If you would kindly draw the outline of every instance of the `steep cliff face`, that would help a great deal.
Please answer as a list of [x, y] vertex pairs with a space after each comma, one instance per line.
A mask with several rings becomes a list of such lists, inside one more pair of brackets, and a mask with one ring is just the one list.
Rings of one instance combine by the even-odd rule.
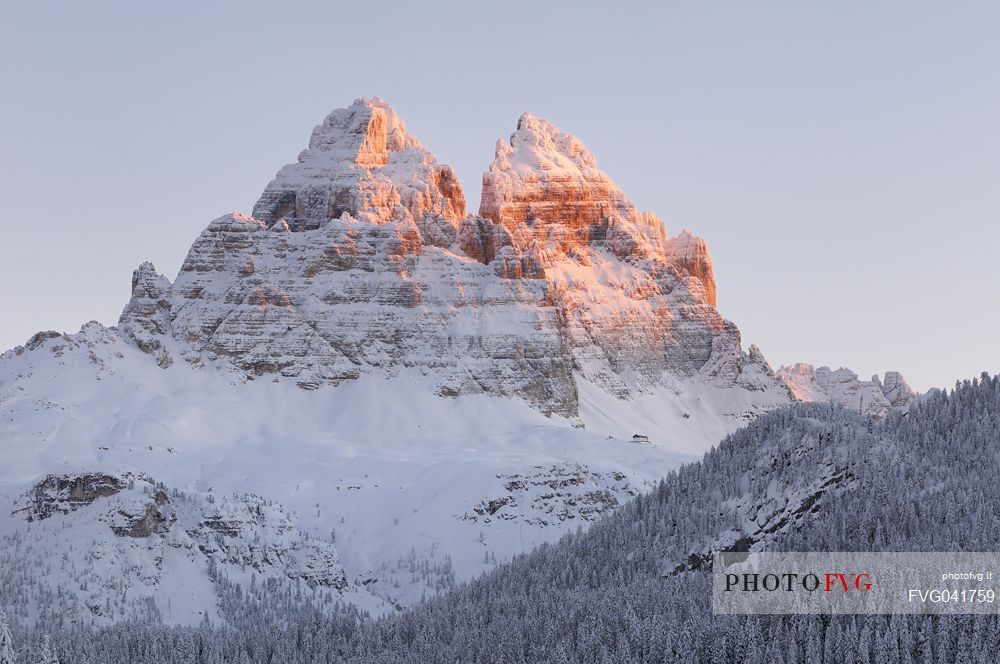
[[889, 371], [884, 374], [884, 379], [880, 380], [877, 375], [873, 376], [872, 381], [878, 384], [886, 398], [892, 407], [897, 408], [907, 407], [912, 401], [918, 397], [918, 393], [912, 388], [907, 383], [901, 374], [896, 371]]
[[498, 143], [494, 162], [484, 176], [481, 215], [466, 215], [464, 194], [452, 170], [436, 162], [384, 101], [359, 99], [350, 108], [334, 111], [314, 131], [307, 149], [268, 185], [250, 217], [236, 213], [214, 220], [194, 243], [173, 285], [144, 265], [136, 273], [133, 297], [121, 319], [121, 333], [166, 365], [176, 353], [194, 365], [224, 360], [251, 378], [271, 374], [288, 378], [305, 388], [341, 383], [372, 372], [391, 376], [411, 367], [430, 377], [440, 395], [483, 393], [519, 397], [546, 413], [575, 417], [579, 407], [577, 376], [625, 399], [660, 383], [665, 376], [687, 379], [700, 374], [712, 385], [775, 392], [777, 402], [788, 397], [783, 385], [742, 352], [738, 329], [716, 311], [711, 261], [705, 242], [686, 231], [669, 240], [659, 218], [639, 210], [603, 171], [579, 140], [530, 115], [523, 115], [509, 141]]
[[232, 214], [214, 221], [193, 246], [173, 286], [171, 331], [185, 359], [196, 364], [223, 359], [251, 377], [273, 374], [291, 379], [304, 389], [340, 383], [372, 372], [392, 376], [404, 369], [416, 369], [431, 378], [440, 394], [486, 393], [522, 397], [545, 412], [575, 415], [576, 398], [571, 359], [560, 331], [559, 311], [546, 300], [545, 284], [538, 282], [525, 287], [496, 277], [489, 266], [450, 251], [426, 246], [416, 225], [406, 217], [377, 225], [345, 214], [312, 231], [292, 232], [280, 223], [269, 228], [257, 219]]
[[597, 168], [595, 158], [578, 139], [529, 114], [525, 114], [518, 120], [517, 128], [508, 141], [497, 141], [494, 161], [484, 175], [480, 214], [512, 232], [522, 231], [540, 239], [556, 243], [565, 251], [577, 245], [586, 245], [593, 239], [605, 239], [608, 230], [623, 222], [630, 224], [641, 224], [651, 232], [647, 244], [655, 247], [663, 244], [663, 227], [650, 215], [642, 215], [608, 176]]

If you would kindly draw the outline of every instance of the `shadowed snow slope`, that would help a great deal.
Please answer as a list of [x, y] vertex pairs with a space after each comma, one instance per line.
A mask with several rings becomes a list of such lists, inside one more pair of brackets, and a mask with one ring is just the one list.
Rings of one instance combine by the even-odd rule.
[[[0, 493], [0, 532], [29, 542], [16, 549], [29, 560], [68, 538], [77, 543], [69, 557], [86, 554], [90, 540], [106, 549], [148, 550], [154, 540], [137, 542], [98, 524], [113, 500], [104, 496], [74, 511], [29, 523], [14, 503], [48, 473], [77, 477], [85, 473], [143, 474], [173, 489], [202, 497], [255, 494], [284, 505], [295, 530], [316, 541], [334, 541], [348, 581], [347, 598], [375, 612], [406, 604], [584, 524], [625, 501], [720, 437], [736, 420], [711, 416], [694, 438], [699, 397], [690, 400], [691, 419], [647, 403], [627, 425], [616, 424], [617, 412], [583, 408], [593, 428], [574, 427], [567, 419], [546, 417], [515, 399], [479, 395], [450, 398], [435, 396], [417, 372], [405, 372], [391, 380], [370, 376], [338, 387], [306, 391], [286, 382], [236, 380], [232, 373], [178, 364], [164, 369], [112, 332], [92, 322], [78, 334], [39, 339], [32, 350], [9, 351], [0, 358], [0, 433], [4, 466]], [[163, 619], [191, 623], [216, 602], [206, 567], [213, 556], [183, 555], [184, 546], [165, 550], [177, 563], [162, 573], [161, 553], [127, 558], [134, 566], [94, 567], [96, 585], [102, 569], [118, 580], [129, 568], [134, 579], [119, 590], [129, 599], [107, 613], [114, 618], [142, 606], [138, 599], [152, 596]], [[187, 579], [207, 593], [201, 603], [181, 600], [159, 583]], [[633, 443], [633, 423], [646, 425], [654, 444]], [[414, 583], [409, 564], [413, 558], [432, 571]], [[44, 575], [42, 587], [72, 586], [56, 573]], [[249, 578], [224, 567], [221, 572], [237, 580]], [[105, 621], [103, 602], [99, 613], [86, 619]]]

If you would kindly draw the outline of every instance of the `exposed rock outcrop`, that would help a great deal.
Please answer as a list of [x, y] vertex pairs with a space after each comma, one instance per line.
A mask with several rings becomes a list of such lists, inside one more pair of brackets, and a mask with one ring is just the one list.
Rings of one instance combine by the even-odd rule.
[[698, 279], [704, 288], [706, 301], [712, 306], [716, 306], [716, 289], [711, 259], [706, 241], [702, 238], [693, 235], [690, 231], [685, 229], [679, 235], [667, 242], [666, 257], [668, 261], [682, 271]]
[[127, 485], [123, 480], [113, 475], [102, 473], [81, 473], [77, 474], [48, 475], [34, 485], [15, 505], [13, 514], [21, 514], [28, 522], [46, 519], [55, 514], [67, 514], [100, 498], [112, 496], [120, 492]]
[[564, 522], [568, 520], [592, 521], [635, 496], [638, 491], [621, 472], [602, 473], [593, 471], [579, 464], [559, 464], [549, 467], [536, 466], [526, 473], [496, 475], [499, 497], [484, 499], [459, 518], [487, 524], [495, 520], [519, 521], [529, 526], [544, 527], [556, 522]]
[[[175, 492], [171, 494], [144, 474], [124, 473], [84, 472], [47, 476], [33, 486], [17, 501], [14, 513], [29, 522], [40, 521], [58, 514], [71, 515], [62, 528], [68, 532], [83, 531], [92, 539], [98, 534], [93, 527], [99, 523], [116, 535], [107, 549], [130, 565], [142, 564], [128, 557], [129, 543], [116, 544], [116, 539], [144, 540], [143, 549], [159, 552], [153, 559], [162, 560], [164, 550], [177, 549], [176, 556], [188, 555], [194, 563], [243, 570], [248, 568], [267, 576], [277, 575], [339, 590], [347, 586], [346, 577], [333, 545], [301, 535], [281, 506], [254, 495], [217, 497], [204, 494]], [[142, 570], [140, 575], [156, 582], [162, 570], [158, 562], [155, 568]]]
[[163, 489], [157, 487], [152, 490], [152, 496], [144, 494], [136, 500], [121, 501], [114, 510], [107, 515], [107, 519], [112, 532], [120, 537], [147, 538], [157, 533], [166, 533], [177, 517], [166, 493]]
[[171, 366], [173, 359], [163, 344], [170, 334], [170, 306], [169, 299], [171, 288], [170, 281], [158, 273], [152, 263], [144, 262], [133, 272], [131, 297], [119, 319], [118, 328], [121, 334], [132, 341], [143, 351], [154, 356], [161, 367]]
[[910, 403], [917, 398], [918, 393], [909, 386], [899, 372], [895, 371], [889, 371], [884, 374], [884, 379], [880, 380], [877, 375], [873, 376], [872, 381], [879, 384], [883, 394], [893, 408], [903, 408], [909, 406]]
[[811, 402], [834, 402], [877, 418], [883, 417], [894, 409], [905, 409], [918, 395], [905, 381], [899, 372], [886, 372], [884, 380], [874, 375], [870, 381], [863, 381], [851, 370], [844, 368], [833, 370], [826, 366], [817, 368], [805, 363], [798, 363], [789, 367], [781, 367], [776, 374], [787, 386], [796, 400]]
[[284, 566], [289, 577], [302, 579], [310, 584], [342, 589], [348, 584], [333, 547], [302, 539], [297, 533], [292, 523], [278, 506], [254, 495], [246, 495], [237, 500], [227, 499], [214, 504], [214, 509], [206, 510], [197, 526], [188, 532], [201, 551], [223, 563], [258, 569], [276, 566]]

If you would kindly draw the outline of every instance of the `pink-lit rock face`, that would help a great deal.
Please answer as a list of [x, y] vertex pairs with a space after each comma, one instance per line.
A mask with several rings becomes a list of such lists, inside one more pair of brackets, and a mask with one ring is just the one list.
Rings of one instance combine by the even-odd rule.
[[638, 212], [620, 189], [597, 167], [595, 158], [578, 139], [529, 114], [523, 114], [519, 120], [515, 131], [508, 142], [498, 140], [494, 161], [484, 175], [480, 215], [506, 227], [512, 232], [525, 224], [539, 239], [547, 239], [551, 234], [568, 249], [572, 244], [587, 243], [593, 238], [603, 238], [604, 233], [617, 217], [632, 221], [638, 219]]
[[622, 260], [647, 259], [672, 265], [681, 275], [694, 277], [700, 281], [708, 304], [715, 306], [715, 285], [707, 243], [686, 231], [668, 242], [663, 224], [654, 214], [640, 212], [608, 175], [597, 168], [596, 159], [577, 138], [530, 114], [523, 114], [518, 122], [517, 128], [508, 141], [498, 141], [494, 161], [484, 175], [480, 215], [506, 228], [514, 239], [514, 249], [525, 250], [532, 243], [539, 243], [559, 252], [568, 253], [593, 247], [605, 249]]
[[668, 241], [665, 254], [666, 260], [684, 273], [691, 275], [700, 281], [705, 291], [706, 300], [711, 306], [716, 306], [716, 290], [711, 259], [706, 241], [702, 238], [692, 235], [689, 230], [684, 230], [677, 236]]
[[121, 333], [157, 357], [182, 358], [192, 364], [225, 363], [249, 376], [283, 377], [311, 389], [375, 373], [388, 376], [414, 370], [441, 395], [484, 393], [522, 398], [543, 412], [575, 417], [579, 407], [579, 381], [587, 381], [620, 398], [630, 398], [659, 385], [690, 379], [717, 388], [772, 395], [759, 401], [788, 402], [788, 392], [760, 356], [743, 353], [738, 329], [715, 310], [715, 289], [707, 244], [686, 231], [668, 241], [663, 224], [652, 214], [639, 212], [578, 140], [527, 114], [508, 143], [501, 143], [484, 181], [481, 215], [466, 215], [463, 191], [449, 166], [442, 165], [410, 134], [390, 107], [378, 100], [361, 100], [326, 117], [295, 164], [286, 165], [266, 188], [250, 217], [236, 213], [214, 220], [195, 241], [173, 285], [146, 265], [139, 269], [133, 299], [122, 316]]
[[464, 193], [453, 170], [448, 166], [438, 164], [435, 159], [406, 128], [393, 109], [380, 99], [361, 98], [348, 108], [335, 110], [313, 131], [308, 148], [299, 155], [298, 162], [282, 167], [253, 209], [253, 217], [269, 226], [283, 219], [293, 231], [316, 229], [346, 213], [370, 223], [383, 223], [408, 217], [408, 221], [428, 225], [446, 224], [454, 229], [465, 215]]

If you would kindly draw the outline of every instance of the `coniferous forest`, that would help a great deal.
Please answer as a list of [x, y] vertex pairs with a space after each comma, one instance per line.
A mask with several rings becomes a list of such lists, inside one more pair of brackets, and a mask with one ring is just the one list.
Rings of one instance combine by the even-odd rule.
[[17, 623], [17, 607], [6, 607], [12, 627], [0, 633], [0, 662], [129, 663], [245, 662], [250, 663], [569, 663], [683, 662], [687, 664], [762, 663], [942, 664], [946, 662], [988, 663], [1000, 660], [1000, 620], [993, 616], [714, 616], [711, 611], [711, 555], [738, 545], [759, 551], [993, 551], [1000, 537], [1000, 378], [984, 375], [950, 390], [930, 392], [905, 412], [877, 422], [831, 404], [798, 404], [764, 416], [727, 438], [701, 460], [670, 474], [655, 488], [590, 527], [513, 560], [489, 574], [388, 618], [373, 619], [348, 606], [310, 603], [308, 587], [296, 593], [261, 588], [252, 597], [220, 576], [227, 624], [188, 628], [129, 623], [94, 631], [61, 625], [57, 615], [49, 615], [30, 631]]

